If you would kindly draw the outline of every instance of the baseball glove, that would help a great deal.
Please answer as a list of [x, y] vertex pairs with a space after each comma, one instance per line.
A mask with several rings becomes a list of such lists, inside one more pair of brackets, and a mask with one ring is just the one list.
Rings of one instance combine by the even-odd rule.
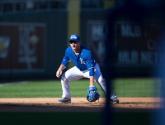
[[97, 89], [94, 85], [93, 87], [88, 87], [87, 92], [87, 100], [90, 102], [94, 102], [99, 99], [100, 96], [98, 92], [97, 93]]

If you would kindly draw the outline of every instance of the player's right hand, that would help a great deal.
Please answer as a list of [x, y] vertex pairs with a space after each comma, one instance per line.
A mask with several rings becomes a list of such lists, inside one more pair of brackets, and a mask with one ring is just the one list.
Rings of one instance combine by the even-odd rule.
[[62, 70], [57, 70], [56, 75], [57, 79], [58, 77], [59, 79], [62, 74]]

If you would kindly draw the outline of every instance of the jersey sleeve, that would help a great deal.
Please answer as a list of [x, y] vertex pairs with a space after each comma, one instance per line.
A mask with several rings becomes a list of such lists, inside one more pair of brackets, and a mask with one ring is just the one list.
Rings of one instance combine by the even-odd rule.
[[95, 61], [90, 51], [87, 55], [87, 60], [86, 61], [87, 67], [89, 71], [89, 75], [92, 76], [94, 76], [94, 71]]
[[68, 50], [69, 49], [66, 49], [65, 54], [62, 60], [61, 64], [64, 64], [62, 65], [67, 66], [68, 62], [69, 62], [69, 58], [68, 53], [69, 55]]

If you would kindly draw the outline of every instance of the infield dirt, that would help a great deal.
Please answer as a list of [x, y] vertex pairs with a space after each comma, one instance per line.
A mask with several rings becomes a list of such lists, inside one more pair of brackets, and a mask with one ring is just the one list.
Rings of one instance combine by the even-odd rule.
[[[76, 97], [72, 98], [72, 102], [69, 104], [62, 104], [58, 102], [58, 98], [47, 98], [43, 97], [45, 98], [0, 98], [0, 112], [99, 112], [103, 110], [105, 102], [105, 100], [104, 98], [100, 98], [99, 101], [98, 101], [91, 103], [86, 100], [86, 98], [82, 98]], [[160, 107], [160, 98], [131, 98], [121, 97], [120, 99], [119, 97], [120, 102], [119, 104], [115, 104], [111, 106], [115, 109], [125, 109], [129, 110], [134, 109], [138, 110], [141, 109], [156, 109]]]

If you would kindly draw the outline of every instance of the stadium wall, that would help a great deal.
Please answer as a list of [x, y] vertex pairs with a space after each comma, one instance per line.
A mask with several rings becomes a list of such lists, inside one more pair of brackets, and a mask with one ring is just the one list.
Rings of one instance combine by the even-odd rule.
[[[64, 49], [67, 45], [66, 41], [67, 33], [67, 12], [62, 10], [60, 11], [36, 12], [28, 12], [12, 14], [4, 14], [0, 15], [1, 39], [0, 43], [4, 49], [1, 49], [1, 55], [0, 78], [2, 80], [10, 80], [21, 79], [51, 78], [55, 77], [55, 71], [61, 59], [64, 52]], [[2, 52], [5, 48], [7, 54], [5, 56], [5, 51]], [[8, 45], [4, 46], [7, 40]]]
[[[55, 72], [57, 69], [63, 56], [67, 43], [68, 32], [72, 31], [68, 29], [68, 10], [55, 10], [53, 11], [26, 12], [12, 13], [0, 14], [0, 28], [1, 26], [0, 35], [0, 52], [1, 50], [0, 59], [0, 80], [6, 80], [35, 79], [55, 79]], [[76, 28], [76, 30], [80, 30], [81, 39], [83, 43], [92, 49], [97, 60], [101, 65], [105, 63], [101, 60], [105, 55], [105, 41], [111, 42], [114, 49], [115, 60], [111, 60], [112, 64], [115, 68], [116, 74], [120, 76], [128, 76], [132, 75], [133, 77], [140, 76], [144, 77], [152, 75], [153, 68], [157, 62], [157, 56], [155, 48], [155, 43], [158, 36], [160, 32], [160, 27], [163, 23], [161, 21], [161, 15], [157, 15], [161, 10], [154, 11], [155, 9], [148, 10], [144, 17], [137, 16], [140, 12], [138, 7], [132, 11], [130, 7], [131, 14], [121, 10], [125, 8], [116, 8], [119, 10], [109, 9], [105, 9], [109, 11], [98, 9], [81, 9], [79, 14], [80, 18], [79, 28]], [[131, 20], [131, 19], [141, 18], [141, 23], [137, 22], [140, 20]], [[122, 16], [118, 15], [122, 11]], [[110, 29], [112, 31], [110, 35], [109, 33]], [[148, 42], [148, 38], [152, 38]], [[126, 32], [121, 32], [125, 30]], [[9, 56], [7, 60], [7, 55]], [[112, 23], [110, 22], [115, 21]], [[123, 43], [128, 42], [125, 44]], [[140, 54], [142, 57], [141, 59]]]

